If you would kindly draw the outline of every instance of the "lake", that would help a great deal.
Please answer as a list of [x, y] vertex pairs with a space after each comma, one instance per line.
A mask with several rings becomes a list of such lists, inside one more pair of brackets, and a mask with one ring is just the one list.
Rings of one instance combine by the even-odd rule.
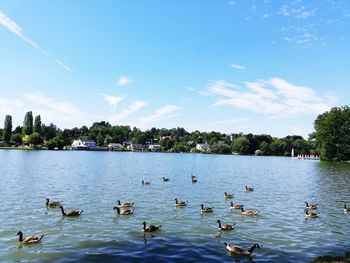
[[[217, 262], [247, 261], [251, 259], [232, 255], [226, 251], [224, 243], [236, 244], [248, 249], [256, 242], [263, 247], [254, 251], [252, 257], [254, 261], [289, 262], [308, 262], [321, 255], [342, 255], [350, 249], [348, 234], [350, 215], [343, 212], [344, 202], [350, 204], [350, 165], [298, 160], [282, 157], [266, 157], [218, 155], [112, 152], [41, 151], [1, 150], [0, 155], [1, 172], [0, 185], [1, 198], [0, 215], [0, 261], [91, 262], [117, 261], [126, 262]], [[44, 200], [48, 198], [61, 201], [66, 209], [83, 209], [83, 214], [78, 218], [63, 218], [59, 209], [47, 209]], [[224, 198], [224, 191], [234, 193], [233, 203], [243, 203], [246, 208], [260, 211], [257, 217], [245, 217], [238, 211], [229, 210], [231, 200]], [[113, 208], [117, 200], [134, 202], [134, 215], [119, 217]], [[21, 229], [25, 235], [46, 234], [41, 243], [29, 246], [19, 245], [17, 234]], [[319, 218], [305, 219], [305, 200], [318, 205]], [[142, 221], [162, 226], [162, 230], [152, 234], [142, 232]], [[235, 229], [227, 232], [218, 230], [217, 218], [224, 223], [236, 223]], [[214, 206], [214, 213], [200, 214], [200, 207], [202, 203], [206, 206]], [[188, 200], [188, 207], [176, 209], [174, 199]], [[249, 193], [244, 192], [245, 184], [256, 189]], [[191, 183], [191, 173], [199, 178], [197, 183]], [[150, 181], [150, 185], [142, 186], [141, 180]], [[171, 178], [169, 182], [163, 182], [162, 176]]]

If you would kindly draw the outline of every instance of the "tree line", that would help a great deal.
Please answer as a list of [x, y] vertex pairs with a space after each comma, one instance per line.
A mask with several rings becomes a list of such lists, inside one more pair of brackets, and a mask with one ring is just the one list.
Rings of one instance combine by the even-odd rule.
[[335, 108], [318, 116], [314, 123], [315, 130], [306, 141], [302, 136], [294, 135], [279, 138], [264, 134], [260, 135], [237, 133], [239, 134], [226, 134], [214, 131], [208, 132], [193, 131], [189, 132], [180, 127], [169, 129], [152, 128], [148, 130], [142, 131], [138, 128], [125, 125], [113, 125], [104, 121], [93, 123], [91, 127], [84, 126], [61, 130], [52, 123], [48, 125], [42, 124], [40, 114], [34, 117], [31, 111], [27, 112], [24, 117], [23, 126], [12, 127], [12, 116], [6, 115], [4, 122], [4, 127], [0, 132], [4, 144], [30, 145], [35, 148], [59, 149], [71, 145], [73, 140], [80, 139], [88, 139], [93, 140], [101, 147], [105, 147], [110, 143], [123, 143], [127, 141], [138, 144], [159, 144], [163, 152], [202, 152], [195, 148], [198, 143], [205, 143], [209, 145], [211, 153], [224, 154], [236, 153], [246, 155], [263, 155], [290, 156], [293, 147], [295, 154], [308, 155], [313, 154], [320, 155], [322, 160], [350, 160], [350, 109], [346, 106], [339, 108]]

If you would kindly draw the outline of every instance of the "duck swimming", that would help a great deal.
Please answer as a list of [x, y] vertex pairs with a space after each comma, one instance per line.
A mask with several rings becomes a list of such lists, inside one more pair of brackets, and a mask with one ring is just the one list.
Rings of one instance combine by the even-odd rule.
[[22, 244], [32, 244], [39, 243], [44, 236], [45, 235], [35, 236], [30, 236], [23, 238], [23, 233], [24, 232], [20, 231], [15, 235], [18, 235], [19, 237], [19, 242]]
[[259, 244], [255, 244], [248, 250], [245, 249], [239, 246], [225, 243], [223, 244], [225, 245], [227, 250], [232, 253], [239, 254], [237, 255], [251, 256], [251, 255], [255, 249], [256, 248], [261, 248]]
[[63, 206], [58, 207], [60, 208], [63, 216], [72, 217], [80, 216], [83, 211], [84, 210], [70, 210], [66, 212], [64, 210]]
[[229, 230], [233, 230], [235, 225], [235, 223], [233, 224], [221, 224], [221, 221], [219, 220], [217, 220], [218, 225], [219, 223], [219, 228], [217, 229], [221, 230], [225, 230], [223, 231]]
[[146, 223], [145, 221], [141, 224], [143, 224], [143, 230], [141, 231], [146, 232], [155, 232], [159, 230], [160, 230], [161, 226], [162, 225], [157, 226], [153, 225], [150, 225], [146, 227]]

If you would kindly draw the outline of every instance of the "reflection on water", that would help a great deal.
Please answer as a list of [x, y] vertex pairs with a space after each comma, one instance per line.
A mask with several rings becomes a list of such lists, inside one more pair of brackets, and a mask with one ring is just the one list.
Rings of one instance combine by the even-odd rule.
[[[350, 165], [323, 163], [312, 161], [293, 160], [289, 158], [229, 156], [190, 154], [133, 153], [100, 152], [0, 151], [1, 176], [0, 189], [2, 196], [0, 211], [0, 261], [53, 261], [62, 262], [77, 261], [92, 262], [119, 259], [125, 262], [149, 261], [166, 262], [218, 262], [243, 262], [251, 259], [229, 255], [223, 243], [237, 244], [248, 249], [255, 243], [263, 244], [262, 250], [253, 251], [253, 261], [306, 262], [323, 255], [342, 255], [349, 249], [348, 234], [349, 215], [343, 213], [344, 203], [350, 203]], [[44, 199], [48, 198], [61, 201], [66, 209], [81, 209], [85, 211], [79, 218], [64, 218], [57, 208], [46, 208]], [[19, 246], [16, 234], [21, 229], [25, 235], [46, 234], [40, 245]], [[119, 198], [123, 202], [134, 202], [135, 214], [128, 216], [117, 215], [113, 208]], [[254, 217], [241, 216], [240, 210], [229, 210], [231, 200], [235, 203], [244, 203], [245, 209], [258, 210], [260, 215]], [[304, 219], [304, 201], [318, 204], [317, 212], [320, 217], [316, 219]], [[155, 233], [145, 233], [141, 232], [143, 220], [149, 224], [162, 225], [162, 230]], [[218, 231], [217, 219], [229, 224], [237, 223], [233, 231]], [[203, 202], [205, 206], [214, 207], [214, 213], [200, 214], [200, 206]], [[175, 207], [174, 198], [188, 201], [188, 207]], [[233, 199], [224, 199], [224, 191], [234, 193]], [[245, 193], [244, 185], [255, 187], [253, 192]], [[193, 185], [190, 174], [198, 176], [198, 182]], [[141, 180], [150, 181], [150, 185], [142, 186]], [[169, 177], [170, 181], [164, 182], [162, 177]]]

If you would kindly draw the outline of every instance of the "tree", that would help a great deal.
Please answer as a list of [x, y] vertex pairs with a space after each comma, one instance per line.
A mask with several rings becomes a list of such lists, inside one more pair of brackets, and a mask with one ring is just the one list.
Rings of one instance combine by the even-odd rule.
[[41, 119], [40, 115], [37, 115], [34, 120], [34, 126], [33, 131], [34, 133], [38, 133], [41, 134], [41, 128], [42, 122], [41, 124]]
[[17, 144], [21, 144], [22, 142], [22, 137], [21, 133], [13, 133], [11, 137], [11, 140], [17, 143]]
[[10, 115], [6, 115], [4, 122], [3, 136], [3, 140], [6, 142], [9, 142], [11, 137], [12, 129], [12, 117]]
[[321, 159], [325, 160], [334, 161], [339, 161], [350, 160], [350, 109], [347, 105], [339, 108], [337, 107], [332, 108], [330, 111], [319, 115], [314, 122], [315, 132], [313, 135], [316, 140], [316, 144], [320, 151]]
[[249, 154], [249, 140], [244, 136], [242, 136], [235, 139], [234, 140], [232, 144], [232, 151], [237, 153], [245, 155], [245, 154]]
[[35, 132], [33, 133], [29, 136], [29, 143], [33, 145], [38, 145], [44, 142], [43, 141], [43, 140], [40, 134]]
[[22, 128], [23, 134], [24, 135], [31, 135], [33, 132], [33, 118], [32, 111], [30, 111], [26, 113], [25, 116], [23, 124], [23, 130]]

